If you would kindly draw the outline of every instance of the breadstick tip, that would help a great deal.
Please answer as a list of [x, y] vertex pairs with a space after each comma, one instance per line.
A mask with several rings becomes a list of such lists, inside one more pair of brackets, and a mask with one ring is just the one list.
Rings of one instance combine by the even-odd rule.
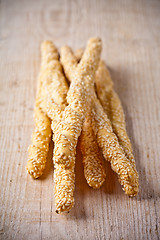
[[98, 44], [99, 42], [99, 45], [102, 45], [102, 42], [100, 38], [98, 37], [93, 37], [88, 40], [88, 44], [96, 44], [94, 43]]

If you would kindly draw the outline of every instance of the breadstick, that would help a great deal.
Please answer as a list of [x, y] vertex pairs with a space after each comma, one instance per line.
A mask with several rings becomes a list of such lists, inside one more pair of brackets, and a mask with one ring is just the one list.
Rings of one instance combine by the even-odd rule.
[[41, 174], [42, 176], [44, 170], [48, 151], [49, 149], [49, 143], [51, 139], [51, 125], [50, 120], [48, 116], [52, 119], [52, 126], [55, 126], [60, 119], [62, 109], [64, 109], [66, 102], [66, 98], [68, 87], [64, 77], [62, 73], [62, 69], [61, 65], [58, 60], [59, 56], [56, 47], [49, 41], [44, 41], [41, 46], [41, 68], [39, 77], [38, 81], [39, 81], [38, 91], [36, 100], [35, 113], [35, 118], [36, 128], [33, 134], [32, 139], [32, 144], [29, 148], [29, 154], [30, 158], [27, 164], [27, 170], [34, 178], [38, 178]]
[[105, 61], [100, 61], [100, 63], [96, 73], [96, 87], [97, 93], [102, 105], [110, 120], [112, 124], [112, 127], [114, 132], [117, 136], [120, 144], [122, 146], [126, 156], [134, 166], [135, 168], [135, 163], [134, 159], [133, 154], [131, 143], [126, 131], [125, 117], [124, 114], [122, 106], [119, 98], [113, 88], [113, 83], [109, 72], [104, 62]]
[[75, 176], [74, 173], [75, 159], [77, 142], [81, 132], [85, 116], [86, 104], [86, 78], [89, 78], [92, 83], [94, 79], [94, 75], [98, 65], [100, 57], [101, 49], [101, 41], [96, 38], [89, 40], [87, 47], [80, 64], [74, 73], [70, 88], [67, 95], [67, 99], [68, 105], [65, 109], [62, 115], [62, 119], [60, 123], [58, 123], [57, 129], [54, 133], [54, 140], [55, 146], [54, 151], [54, 155], [55, 173], [54, 178], [56, 187], [55, 189], [55, 193], [56, 209], [57, 213], [70, 210], [74, 203], [74, 196], [73, 198]]
[[[84, 171], [85, 177], [89, 185], [93, 187], [94, 188], [98, 188], [102, 185], [104, 181], [106, 176], [104, 167], [103, 166], [103, 160], [98, 148], [97, 142], [95, 134], [93, 130], [93, 125], [95, 125], [94, 119], [90, 113], [90, 115], [87, 119], [87, 116], [84, 124], [81, 139], [81, 150], [83, 155], [83, 159]], [[75, 56], [78, 62], [81, 60], [84, 51], [81, 47], [81, 49], [77, 49], [75, 53]]]
[[[48, 114], [51, 119], [52, 123], [51, 125], [53, 133], [53, 139], [55, 142], [54, 156], [53, 161], [56, 155], [55, 152], [58, 142], [58, 135], [61, 130], [60, 126], [63, 126], [62, 119], [62, 114], [67, 104], [66, 96], [68, 91], [68, 86], [65, 78], [63, 74], [61, 65], [58, 59], [58, 54], [54, 54], [56, 49], [51, 42], [45, 42], [42, 46], [42, 55], [48, 55], [44, 59], [44, 61], [42, 57], [42, 63], [46, 67], [42, 69], [42, 73], [41, 75], [43, 79], [43, 97], [47, 101], [43, 101], [41, 105], [42, 107]], [[59, 206], [64, 210], [62, 201], [67, 197], [66, 207], [68, 211], [71, 204], [69, 197], [70, 192], [72, 193], [74, 189], [74, 167], [67, 169], [65, 168], [65, 164], [61, 165], [54, 161], [54, 170], [55, 192], [55, 201], [57, 214], [59, 211]]]
[[126, 157], [124, 153], [123, 149], [120, 145], [117, 137], [114, 133], [110, 122], [101, 105], [99, 101], [95, 101], [95, 105], [93, 109], [93, 114], [95, 118], [96, 124], [95, 128], [94, 126], [95, 134], [97, 135], [97, 139], [99, 146], [102, 150], [105, 159], [109, 161], [110, 161], [112, 169], [118, 174], [119, 181], [120, 183], [123, 187], [123, 189], [127, 195], [131, 196], [135, 196], [138, 192], [138, 174], [135, 168]]
[[83, 126], [83, 130], [81, 136], [80, 147], [81, 145], [81, 150], [83, 157], [84, 175], [86, 179], [89, 186], [95, 188], [95, 189], [101, 187], [101, 186], [105, 180], [106, 175], [105, 173], [105, 169], [104, 169], [102, 156], [100, 154], [97, 142], [95, 133], [94, 133], [92, 125], [93, 125], [93, 120], [92, 116], [90, 112], [88, 112], [84, 123]]
[[[125, 118], [122, 105], [120, 100], [116, 92], [114, 91], [113, 86], [113, 82], [111, 78], [110, 74], [106, 66], [104, 61], [100, 60], [99, 66], [96, 72], [96, 78], [95, 76], [96, 88], [97, 94], [104, 109], [108, 117], [111, 122], [114, 133], [117, 135], [120, 145], [122, 146], [126, 156], [135, 167], [134, 155], [133, 157], [133, 152], [130, 140], [127, 134], [125, 120]], [[75, 53], [75, 55], [77, 59], [77, 61], [80, 61], [84, 51], [83, 49], [77, 49]]]
[[40, 177], [43, 173], [45, 167], [46, 161], [47, 156], [49, 148], [49, 144], [51, 139], [51, 125], [50, 120], [46, 114], [37, 106], [35, 106], [34, 114], [35, 118], [35, 123], [36, 127], [32, 135], [32, 145], [30, 145], [28, 150], [29, 154], [29, 160], [28, 160], [26, 168], [28, 173], [34, 178], [36, 178]]
[[[113, 88], [113, 83], [110, 76], [109, 72], [105, 65], [104, 61], [100, 61], [99, 66], [96, 72], [96, 78], [95, 76], [97, 94], [101, 101], [101, 103], [108, 117], [111, 122], [113, 130], [117, 137], [118, 137], [119, 143], [122, 147], [125, 154], [127, 158], [130, 162], [135, 172], [135, 176], [137, 179], [135, 185], [135, 190], [127, 193], [129, 195], [136, 195], [138, 191], [138, 174], [135, 167], [135, 163], [132, 151], [132, 147], [126, 131], [125, 122], [125, 120], [122, 106], [120, 100], [118, 96], [115, 92]], [[83, 49], [78, 49], [75, 54], [77, 59], [80, 60], [83, 54]]]
[[[105, 159], [110, 161], [112, 169], [118, 174], [119, 181], [122, 186], [123, 186], [123, 191], [130, 196], [134, 196], [137, 194], [138, 190], [138, 174], [135, 168], [126, 157], [123, 150], [118, 141], [118, 139], [114, 133], [111, 124], [100, 103], [97, 98], [94, 90], [94, 86], [92, 85], [90, 89], [90, 99], [92, 98], [93, 105], [93, 109], [92, 110], [95, 122], [95, 124], [93, 124], [95, 133], [96, 134], [99, 147], [101, 148]], [[66, 69], [67, 71], [67, 66]]]
[[[91, 113], [91, 104], [89, 100], [87, 106], [88, 110], [87, 112], [85, 121], [83, 125], [83, 129], [80, 140], [80, 144], [83, 157], [84, 173], [86, 179], [89, 186], [95, 188], [99, 188], [103, 183], [105, 179], [105, 171], [103, 165], [103, 161], [102, 157], [99, 152], [98, 146], [96, 141], [96, 137], [93, 131], [92, 126], [93, 119]], [[71, 80], [74, 78], [74, 72], [76, 71], [77, 65], [77, 60], [73, 54], [72, 50], [68, 47], [63, 47], [61, 51], [61, 59], [60, 57], [62, 64], [63, 64], [65, 73], [68, 79]]]
[[57, 50], [53, 43], [49, 41], [46, 41], [42, 43], [41, 48], [42, 61], [41, 62], [41, 71], [40, 76], [42, 80], [42, 96], [43, 100], [40, 104], [42, 108], [49, 116], [54, 122], [58, 121], [60, 118], [61, 113], [65, 108], [67, 104], [66, 98], [68, 90], [68, 86], [65, 78], [63, 74], [62, 67], [58, 59], [59, 59], [58, 51]]
[[[86, 117], [85, 121], [83, 125], [83, 130], [81, 136], [80, 147], [81, 145], [81, 151], [83, 156], [84, 174], [88, 184], [92, 187], [94, 188], [98, 188], [102, 185], [105, 180], [106, 174], [105, 175], [105, 170], [103, 164], [103, 160], [99, 150], [95, 134], [93, 130], [94, 119], [92, 116], [91, 112], [89, 112]], [[81, 60], [84, 50], [82, 49], [77, 49], [75, 53], [75, 56], [78, 62]]]
[[38, 89], [36, 98], [36, 102], [34, 112], [35, 125], [36, 125], [35, 129], [32, 135], [32, 145], [30, 145], [28, 150], [29, 152], [29, 160], [28, 160], [26, 168], [28, 173], [34, 178], [36, 178], [40, 177], [43, 173], [46, 164], [46, 160], [49, 148], [49, 144], [51, 139], [51, 124], [50, 120], [46, 114], [41, 108], [40, 105], [42, 101], [42, 79], [39, 75], [38, 82]]

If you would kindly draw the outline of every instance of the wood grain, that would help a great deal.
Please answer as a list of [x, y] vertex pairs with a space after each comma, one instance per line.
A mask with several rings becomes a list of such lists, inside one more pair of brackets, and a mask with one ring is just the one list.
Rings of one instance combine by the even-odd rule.
[[[160, 73], [160, 0], [135, 0], [111, 1], [81, 0], [77, 1], [71, 0], [43, 0], [37, 1], [27, 0], [0, 0], [0, 7], [0, 129], [0, 184], [0, 239], [16, 240], [35, 239], [52, 239], [56, 240], [67, 239], [83, 239], [87, 240], [114, 239], [122, 240], [133, 239], [160, 239], [160, 156], [159, 152], [160, 146], [160, 83], [159, 79]], [[68, 214], [59, 216], [55, 214], [53, 187], [53, 169], [51, 151], [48, 159], [47, 168], [44, 175], [38, 180], [34, 180], [26, 174], [25, 167], [28, 155], [27, 150], [34, 125], [33, 118], [33, 109], [36, 90], [36, 81], [39, 69], [40, 59], [39, 47], [42, 40], [48, 39], [53, 41], [59, 47], [64, 44], [69, 44], [74, 49], [84, 46], [88, 38], [94, 36], [100, 36], [103, 41], [103, 57], [109, 66], [116, 89], [121, 99], [125, 112], [128, 132], [132, 142], [137, 166], [140, 177], [140, 194], [135, 198], [131, 199], [124, 195], [115, 175], [110, 169], [110, 165], [106, 162], [107, 179], [103, 186], [100, 190], [94, 190], [88, 187], [84, 178], [80, 152], [78, 147], [76, 166], [76, 175], [75, 208]]]

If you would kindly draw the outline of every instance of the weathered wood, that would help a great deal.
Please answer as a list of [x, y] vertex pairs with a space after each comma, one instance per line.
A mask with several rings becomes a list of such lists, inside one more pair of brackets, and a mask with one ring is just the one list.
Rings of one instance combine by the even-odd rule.
[[[160, 100], [159, 96], [160, 88], [159, 78], [160, 74], [160, 1], [138, 0], [111, 1], [61, 0], [48, 1], [42, 0], [38, 1], [0, 0], [0, 7], [0, 129], [0, 167], [0, 239], [14, 239], [18, 240], [33, 239], [52, 239], [56, 240], [67, 239], [125, 239], [158, 239], [160, 235], [160, 184], [160, 156], [159, 152], [160, 146], [160, 107]], [[124, 195], [118, 182], [116, 175], [112, 172], [108, 163], [106, 163], [107, 179], [103, 186], [100, 190], [94, 190], [88, 187], [84, 178], [80, 152], [78, 151], [76, 166], [76, 177], [75, 206], [70, 213], [59, 216], [55, 213], [53, 187], [53, 169], [51, 151], [44, 176], [38, 180], [34, 180], [26, 174], [25, 167], [27, 160], [27, 148], [30, 143], [31, 134], [34, 124], [32, 115], [36, 90], [36, 83], [40, 61], [40, 53], [39, 48], [41, 41], [46, 39], [53, 40], [58, 47], [67, 43], [75, 49], [84, 46], [88, 38], [93, 36], [100, 36], [103, 41], [103, 57], [110, 68], [115, 87], [122, 101], [125, 112], [128, 132], [132, 142], [136, 161], [140, 177], [140, 194], [135, 198], [131, 199]]]

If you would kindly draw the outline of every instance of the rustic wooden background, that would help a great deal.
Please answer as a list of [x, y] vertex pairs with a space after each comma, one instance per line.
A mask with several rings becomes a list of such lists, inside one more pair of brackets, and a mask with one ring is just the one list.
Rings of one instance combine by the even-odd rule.
[[[61, 240], [66, 239], [83, 239], [87, 240], [124, 239], [159, 239], [160, 235], [160, 153], [160, 38], [160, 0], [119, 0], [113, 1], [97, 0], [81, 0], [77, 1], [71, 0], [42, 0], [38, 1], [28, 0], [0, 0], [0, 7], [0, 138], [0, 239], [30, 240], [47, 239]], [[75, 206], [69, 214], [56, 215], [54, 205], [52, 151], [51, 150], [44, 176], [38, 180], [34, 180], [26, 174], [27, 148], [30, 143], [31, 134], [34, 126], [33, 115], [33, 109], [36, 90], [36, 82], [40, 61], [40, 53], [39, 49], [41, 41], [48, 39], [53, 41], [59, 47], [64, 44], [69, 44], [74, 49], [85, 46], [87, 39], [93, 36], [100, 36], [103, 41], [103, 57], [110, 68], [115, 87], [121, 99], [125, 110], [128, 133], [132, 141], [138, 171], [140, 176], [140, 191], [138, 196], [132, 199], [128, 198], [122, 191], [116, 176], [111, 170], [109, 164], [106, 163], [107, 179], [103, 186], [100, 190], [94, 190], [88, 187], [84, 178], [80, 152], [78, 155], [76, 165], [76, 177]]]

